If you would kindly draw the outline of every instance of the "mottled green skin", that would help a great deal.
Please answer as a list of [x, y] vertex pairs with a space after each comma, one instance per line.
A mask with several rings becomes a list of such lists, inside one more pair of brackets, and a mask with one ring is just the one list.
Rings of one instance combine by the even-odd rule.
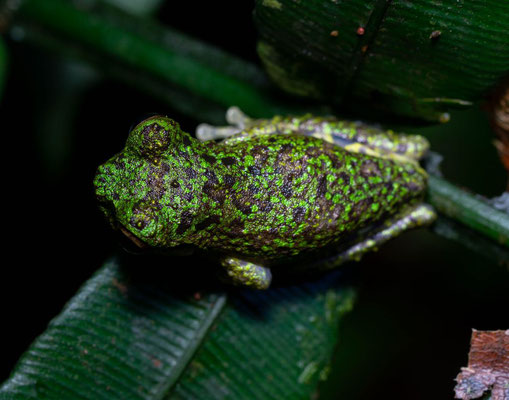
[[[99, 167], [94, 183], [101, 206], [113, 225], [128, 231], [146, 246], [162, 250], [182, 245], [191, 245], [201, 249], [269, 265], [275, 264], [279, 260], [339, 243], [353, 233], [384, 220], [409, 205], [420, 201], [426, 185], [427, 176], [416, 164], [349, 152], [341, 147], [310, 136], [291, 134], [274, 134], [274, 124], [263, 123], [222, 142], [200, 142], [181, 130], [177, 123], [166, 117], [154, 117], [139, 124], [130, 134], [125, 149]], [[302, 119], [294, 119], [292, 123], [304, 123]]]

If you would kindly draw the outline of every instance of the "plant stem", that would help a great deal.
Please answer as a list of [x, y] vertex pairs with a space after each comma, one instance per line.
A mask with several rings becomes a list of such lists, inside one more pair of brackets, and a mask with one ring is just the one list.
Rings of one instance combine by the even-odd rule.
[[503, 212], [496, 209], [484, 201], [448, 182], [436, 176], [430, 176], [428, 193], [429, 201], [438, 211], [447, 216], [462, 223], [508, 247], [509, 247], [509, 216]]
[[[87, 2], [87, 9], [79, 8], [68, 1], [56, 0], [25, 0], [19, 11], [17, 22], [27, 29], [35, 30], [58, 41], [60, 48], [74, 55], [78, 53], [88, 59], [93, 58], [105, 68], [111, 70], [112, 62], [128, 71], [127, 76], [144, 83], [150, 82], [157, 92], [179, 93], [179, 96], [166, 96], [170, 103], [179, 106], [181, 110], [196, 117], [204, 114], [198, 107], [194, 109], [180, 104], [189, 98], [189, 104], [196, 104], [196, 96], [215, 106], [207, 115], [216, 122], [218, 110], [235, 104], [252, 117], [269, 117], [276, 114], [294, 114], [303, 112], [324, 113], [328, 109], [305, 107], [292, 103], [290, 99], [280, 99], [271, 89], [262, 71], [256, 66], [151, 21], [132, 17], [109, 10], [99, 0]], [[429, 183], [429, 202], [443, 214], [460, 222], [509, 248], [509, 216], [444, 180], [431, 175]]]

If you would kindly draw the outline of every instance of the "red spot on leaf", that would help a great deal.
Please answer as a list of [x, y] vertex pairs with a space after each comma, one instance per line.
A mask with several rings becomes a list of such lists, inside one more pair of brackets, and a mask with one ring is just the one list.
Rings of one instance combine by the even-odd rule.
[[115, 278], [113, 278], [112, 281], [113, 286], [114, 286], [123, 294], [121, 295], [126, 295], [128, 290], [127, 286], [119, 281]]
[[153, 366], [156, 368], [160, 368], [162, 366], [162, 362], [158, 359], [152, 356], [151, 358]]

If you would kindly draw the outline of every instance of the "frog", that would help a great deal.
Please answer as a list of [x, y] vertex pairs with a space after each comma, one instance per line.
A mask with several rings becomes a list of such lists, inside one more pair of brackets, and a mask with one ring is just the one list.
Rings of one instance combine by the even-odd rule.
[[219, 265], [222, 277], [233, 284], [256, 289], [268, 289], [272, 280], [272, 271], [299, 268], [330, 270], [350, 261], [359, 260], [366, 253], [377, 250], [382, 244], [408, 230], [430, 224], [437, 218], [433, 208], [424, 202], [428, 175], [419, 163], [429, 150], [429, 142], [420, 135], [408, 135], [354, 121], [345, 121], [332, 117], [307, 114], [299, 116], [278, 116], [262, 119], [250, 118], [235, 106], [226, 113], [227, 126], [199, 125], [194, 136], [183, 131], [177, 122], [166, 116], [157, 115], [142, 121], [130, 131], [124, 149], [98, 167], [94, 180], [95, 191], [100, 209], [112, 226], [139, 249], [167, 253], [184, 249], [212, 255]]

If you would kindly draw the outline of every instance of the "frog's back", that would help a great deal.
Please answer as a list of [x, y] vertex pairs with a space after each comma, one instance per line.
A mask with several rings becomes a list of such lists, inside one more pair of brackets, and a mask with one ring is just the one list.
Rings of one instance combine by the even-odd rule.
[[261, 135], [252, 139], [227, 146], [217, 146], [218, 155], [236, 161], [224, 166], [219, 178], [224, 194], [222, 204], [222, 222], [210, 235], [208, 243], [219, 243], [222, 251], [270, 260], [285, 255], [295, 255], [303, 251], [313, 250], [341, 241], [345, 236], [400, 210], [403, 206], [420, 198], [426, 185], [426, 174], [411, 164], [401, 163], [360, 154], [353, 154], [339, 147], [315, 138], [296, 135]]

